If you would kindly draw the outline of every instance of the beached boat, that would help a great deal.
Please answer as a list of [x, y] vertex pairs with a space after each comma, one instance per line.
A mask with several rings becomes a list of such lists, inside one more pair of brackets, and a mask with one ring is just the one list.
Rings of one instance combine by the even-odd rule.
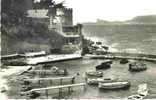
[[139, 62], [133, 62], [129, 64], [129, 70], [132, 71], [142, 71], [147, 69], [147, 68], [146, 64]]
[[144, 98], [148, 95], [148, 93], [147, 84], [141, 84], [138, 86], [138, 90], [137, 93]]
[[138, 95], [140, 94], [134, 94], [136, 95], [132, 95], [127, 98], [129, 100], [142, 100], [143, 99], [142, 96]]
[[88, 78], [87, 81], [88, 84], [91, 85], [98, 85], [98, 83], [103, 83], [114, 82], [118, 80], [117, 78]]
[[111, 60], [107, 60], [101, 63], [101, 64], [96, 66], [96, 69], [105, 69], [110, 68], [113, 61]]
[[125, 58], [120, 60], [120, 64], [126, 64], [130, 61], [129, 60]]
[[140, 84], [138, 87], [138, 89], [137, 94], [129, 96], [128, 99], [129, 100], [141, 100], [145, 98], [148, 94], [147, 84]]
[[123, 81], [119, 81], [117, 82], [103, 83], [99, 83], [99, 87], [98, 85], [99, 89], [113, 90], [118, 89], [123, 89], [131, 87], [130, 86], [130, 82]]
[[86, 72], [86, 75], [89, 76], [102, 77], [103, 76], [103, 72], [99, 71], [90, 71]]

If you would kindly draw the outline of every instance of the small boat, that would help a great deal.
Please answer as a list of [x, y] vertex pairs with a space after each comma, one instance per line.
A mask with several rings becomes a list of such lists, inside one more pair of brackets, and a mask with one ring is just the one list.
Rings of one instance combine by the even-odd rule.
[[134, 94], [136, 95], [132, 95], [127, 98], [129, 100], [142, 100], [143, 99], [142, 96], [138, 95], [140, 94]]
[[130, 100], [141, 100], [145, 98], [148, 94], [147, 84], [140, 84], [138, 87], [138, 89], [137, 94], [129, 96], [127, 99]]
[[118, 89], [123, 89], [131, 87], [130, 86], [130, 82], [122, 81], [118, 81], [120, 82], [116, 82], [104, 83], [99, 83], [99, 87], [98, 85], [99, 89], [113, 90]]
[[64, 70], [57, 68], [59, 67], [53, 66], [51, 69], [52, 72], [58, 75], [67, 75], [68, 73], [67, 69], [64, 69]]
[[96, 69], [106, 69], [110, 68], [113, 61], [111, 60], [107, 60], [101, 63], [101, 64], [96, 66]]
[[58, 71], [60, 69], [58, 67], [54, 66], [52, 68], [51, 66], [51, 71], [54, 72]]
[[99, 83], [103, 83], [114, 82], [118, 80], [117, 78], [112, 79], [114, 78], [88, 78], [87, 81], [88, 84], [91, 85], [98, 85]]
[[85, 75], [89, 76], [102, 77], [103, 76], [103, 72], [99, 71], [90, 71], [85, 73], [87, 74]]
[[147, 68], [146, 64], [138, 62], [133, 62], [129, 64], [129, 70], [132, 71], [142, 71], [147, 69]]
[[141, 84], [138, 86], [138, 90], [137, 93], [144, 98], [146, 97], [148, 93], [147, 84]]
[[125, 58], [120, 60], [120, 64], [126, 64], [130, 61], [129, 60]]

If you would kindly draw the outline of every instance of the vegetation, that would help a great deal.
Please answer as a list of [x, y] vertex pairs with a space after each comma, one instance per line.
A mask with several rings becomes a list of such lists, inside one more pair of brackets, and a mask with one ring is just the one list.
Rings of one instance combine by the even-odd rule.
[[54, 9], [54, 7], [57, 8], [63, 8], [64, 6], [63, 5], [64, 1], [60, 3], [56, 4], [54, 0], [40, 0], [40, 2], [37, 2], [33, 4], [35, 10], [36, 9], [48, 9], [53, 7]]
[[[60, 47], [63, 42], [61, 41], [63, 40], [61, 36], [59, 36], [52, 31], [49, 31], [47, 25], [43, 23], [32, 21], [34, 20], [27, 20], [27, 11], [28, 9], [32, 9], [35, 5], [39, 5], [35, 7], [45, 8], [52, 7], [52, 6], [59, 7], [63, 7], [63, 2], [56, 4], [55, 3], [53, 0], [40, 0], [42, 1], [38, 3], [34, 3], [33, 4], [34, 0], [3, 0], [1, 1], [2, 5], [2, 14], [1, 12], [2, 17], [1, 26], [1, 30], [2, 34], [1, 35], [2, 42], [1, 43], [2, 51], [2, 55], [5, 54], [19, 53], [27, 51], [37, 51], [44, 50], [46, 51], [54, 48], [58, 48]], [[60, 45], [56, 45], [56, 43], [60, 44]]]

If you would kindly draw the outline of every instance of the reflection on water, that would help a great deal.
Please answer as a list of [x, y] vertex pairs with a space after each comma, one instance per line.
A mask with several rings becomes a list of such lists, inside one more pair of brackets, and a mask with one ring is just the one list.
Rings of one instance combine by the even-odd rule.
[[[86, 99], [93, 98], [122, 98], [136, 93], [139, 84], [143, 83], [147, 83], [148, 84], [149, 92], [149, 96], [148, 94], [147, 98], [156, 98], [156, 64], [152, 63], [146, 62], [148, 68], [146, 71], [140, 72], [129, 72], [128, 69], [128, 65], [123, 65], [119, 64], [119, 61], [114, 61], [111, 68], [106, 70], [103, 70], [104, 76], [105, 77], [117, 77], [121, 79], [130, 81], [131, 82], [131, 86], [128, 90], [124, 90], [106, 91], [99, 91], [98, 87], [94, 86], [87, 86], [87, 90], [85, 91], [81, 88], [78, 87], [73, 89], [76, 91], [69, 95], [67, 95], [63, 98], [88, 98]], [[95, 68], [94, 67], [102, 62], [104, 60], [94, 60], [80, 59], [82, 60], [77, 60], [67, 61], [56, 63], [51, 64], [51, 65], [55, 65], [61, 68], [66, 68], [68, 69], [70, 74], [73, 75], [77, 75], [75, 74], [79, 72], [80, 74], [79, 78], [76, 78], [76, 83], [78, 83], [83, 81], [85, 80], [81, 78], [84, 77], [85, 72], [89, 70], [95, 70]]]

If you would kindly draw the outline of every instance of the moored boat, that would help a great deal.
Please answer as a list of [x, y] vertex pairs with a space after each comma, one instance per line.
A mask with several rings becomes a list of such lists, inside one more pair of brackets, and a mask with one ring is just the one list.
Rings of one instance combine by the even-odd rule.
[[107, 60], [101, 63], [101, 64], [96, 66], [96, 69], [106, 69], [110, 68], [113, 61], [111, 60]]
[[59, 75], [67, 75], [68, 73], [67, 69], [63, 69], [65, 70], [61, 69], [57, 68], [59, 67], [53, 66], [51, 69], [52, 72]]
[[102, 77], [103, 76], [103, 72], [99, 71], [90, 71], [86, 72], [86, 75], [89, 76]]
[[130, 82], [124, 81], [119, 81], [117, 82], [103, 83], [99, 83], [99, 87], [98, 85], [99, 89], [111, 90], [122, 89], [123, 89], [131, 87], [130, 86]]
[[142, 71], [147, 69], [147, 68], [146, 64], [139, 62], [133, 62], [129, 64], [129, 70], [132, 71]]
[[120, 60], [120, 64], [126, 64], [130, 61], [126, 58], [124, 58]]
[[118, 80], [117, 78], [88, 78], [87, 81], [88, 84], [91, 85], [98, 85], [98, 83], [103, 83], [114, 82]]

